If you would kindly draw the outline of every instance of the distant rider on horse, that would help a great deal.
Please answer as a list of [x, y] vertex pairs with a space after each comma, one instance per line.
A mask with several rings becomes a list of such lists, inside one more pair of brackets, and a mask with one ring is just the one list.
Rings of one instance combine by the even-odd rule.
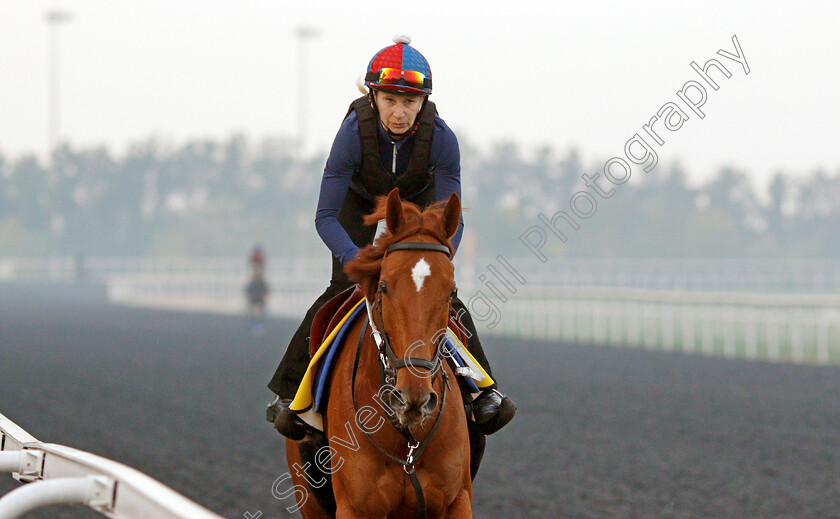
[[[314, 315], [323, 304], [353, 285], [343, 270], [344, 265], [355, 258], [360, 249], [372, 243], [377, 229], [363, 224], [363, 217], [374, 210], [377, 197], [386, 195], [397, 186], [402, 199], [425, 207], [437, 201], [446, 201], [454, 191], [460, 197], [460, 152], [455, 134], [438, 115], [434, 105], [428, 98], [432, 90], [432, 74], [427, 60], [410, 45], [410, 37], [396, 36], [395, 44], [378, 51], [370, 61], [365, 78], [369, 93], [353, 102], [336, 136], [323, 173], [315, 221], [318, 234], [332, 252], [333, 265], [330, 285], [309, 309], [290, 342], [283, 358], [268, 386], [279, 397], [270, 405], [268, 414], [281, 434], [293, 439], [302, 439], [308, 426], [288, 409], [310, 361], [308, 342]], [[471, 397], [465, 392], [465, 403], [470, 404], [475, 422], [482, 434], [493, 434], [513, 418], [516, 406], [492, 385], [470, 402]], [[492, 377], [492, 373], [471, 318], [462, 301], [455, 296], [451, 306], [469, 334], [467, 346], [471, 354]], [[462, 237], [463, 216], [458, 230], [451, 241], [456, 250]]]

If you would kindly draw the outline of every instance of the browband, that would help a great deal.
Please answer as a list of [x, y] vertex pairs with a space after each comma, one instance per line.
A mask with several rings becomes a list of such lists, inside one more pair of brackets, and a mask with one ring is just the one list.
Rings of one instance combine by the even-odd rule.
[[421, 242], [399, 242], [391, 245], [386, 249], [386, 255], [396, 250], [427, 250], [441, 252], [445, 254], [451, 259], [450, 250], [446, 245]]

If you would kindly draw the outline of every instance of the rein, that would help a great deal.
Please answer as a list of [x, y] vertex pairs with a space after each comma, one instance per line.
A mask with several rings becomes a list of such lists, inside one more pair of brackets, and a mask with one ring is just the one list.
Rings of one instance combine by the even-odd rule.
[[[355, 384], [360, 356], [367, 330], [370, 326], [372, 336], [377, 347], [380, 364], [380, 389], [386, 385], [395, 386], [397, 370], [406, 367], [423, 367], [433, 372], [441, 366], [441, 353], [444, 337], [438, 341], [433, 359], [410, 357], [406, 359], [399, 359], [394, 352], [387, 334], [384, 329], [382, 310], [381, 292], [379, 292], [375, 304], [378, 308], [381, 331], [376, 327], [370, 302], [365, 298], [368, 320], [362, 327], [357, 343], [351, 379], [351, 397], [355, 414], [358, 413], [355, 397]], [[389, 420], [394, 426], [407, 440], [408, 453], [405, 460], [389, 453], [380, 446], [374, 440], [364, 429], [360, 428], [367, 439], [377, 450], [391, 460], [401, 465], [412, 484], [418, 504], [418, 518], [426, 518], [426, 511], [424, 494], [415, 469], [415, 465], [441, 423], [445, 407], [447, 390], [450, 382], [444, 368], [440, 370], [444, 383], [439, 413], [430, 431], [422, 443], [417, 440], [409, 428], [397, 427], [393, 420]], [[442, 252], [450, 257], [450, 249], [445, 245], [419, 242], [401, 242], [390, 245], [384, 255], [396, 250], [424, 250]]]

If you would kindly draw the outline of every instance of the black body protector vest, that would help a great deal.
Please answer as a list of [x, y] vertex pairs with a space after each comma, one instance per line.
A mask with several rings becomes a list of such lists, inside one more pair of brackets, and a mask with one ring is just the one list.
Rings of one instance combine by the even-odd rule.
[[429, 161], [436, 109], [435, 104], [426, 98], [423, 108], [417, 116], [413, 147], [409, 159], [406, 171], [398, 176], [383, 167], [380, 154], [377, 113], [373, 108], [368, 97], [363, 96], [352, 103], [347, 115], [355, 111], [358, 121], [363, 155], [362, 166], [353, 174], [352, 181], [372, 197], [385, 196], [395, 187], [399, 188], [401, 198], [424, 207], [434, 202], [434, 177], [429, 165]]
[[[352, 176], [353, 183], [366, 193], [371, 199], [362, 196], [352, 189], [348, 190], [339, 214], [339, 222], [357, 247], [363, 247], [371, 243], [375, 235], [376, 225], [364, 225], [363, 218], [375, 209], [375, 197], [387, 195], [394, 187], [398, 187], [401, 198], [425, 208], [435, 202], [434, 181], [434, 172], [429, 166], [429, 161], [436, 109], [434, 103], [427, 99], [416, 120], [413, 148], [410, 155], [406, 171], [400, 175], [396, 175], [383, 167], [380, 154], [377, 113], [372, 107], [369, 97], [363, 96], [352, 102], [345, 118], [355, 111], [358, 121], [362, 147], [362, 163]], [[340, 262], [334, 257], [334, 276], [343, 274]]]

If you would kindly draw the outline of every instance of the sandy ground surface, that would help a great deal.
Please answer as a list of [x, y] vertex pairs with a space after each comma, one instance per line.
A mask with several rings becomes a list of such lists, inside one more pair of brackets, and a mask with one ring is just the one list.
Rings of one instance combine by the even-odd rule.
[[[492, 340], [484, 341], [498, 378], [520, 408], [515, 422], [488, 440], [488, 451], [475, 485], [474, 515], [483, 518], [839, 518], [840, 509], [840, 369], [747, 362], [658, 352]], [[21, 286], [0, 284], [0, 411], [42, 441], [68, 445], [123, 462], [142, 471], [228, 519], [262, 512], [262, 518], [291, 517], [271, 494], [272, 482], [286, 472], [281, 439], [262, 416], [270, 395], [265, 386], [296, 323], [272, 320], [264, 337], [252, 336], [243, 318], [108, 306], [100, 292], [30, 290]], [[29, 518], [101, 518], [85, 508], [52, 508], [25, 515]], [[19, 486], [11, 477], [0, 475], [0, 495]]]

